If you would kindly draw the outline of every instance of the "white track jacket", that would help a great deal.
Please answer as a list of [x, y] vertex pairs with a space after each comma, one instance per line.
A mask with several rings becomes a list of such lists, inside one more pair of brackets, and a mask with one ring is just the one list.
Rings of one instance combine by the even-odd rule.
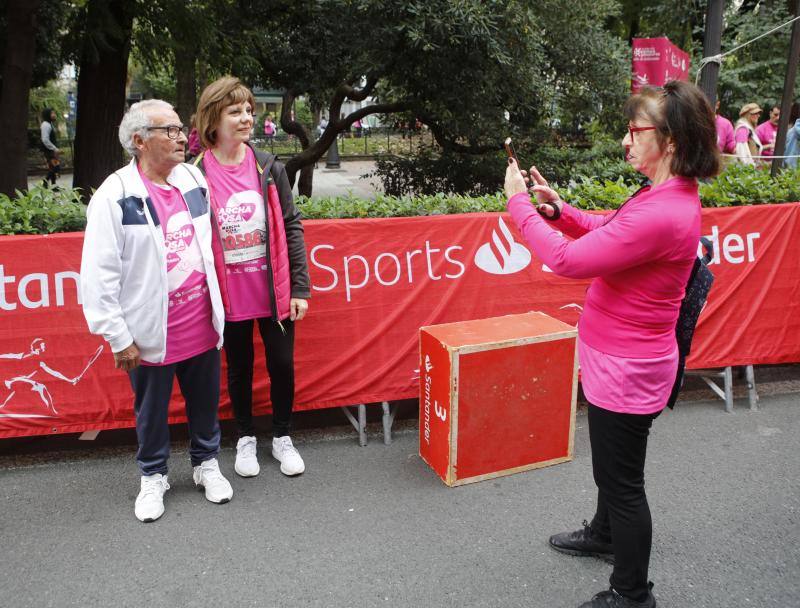
[[[115, 353], [123, 350], [135, 342], [144, 360], [154, 363], [162, 363], [166, 354], [166, 335], [168, 304], [168, 289], [165, 245], [162, 229], [134, 160], [130, 164], [110, 175], [92, 196], [87, 211], [87, 224], [83, 246], [80, 279], [84, 314], [91, 332], [103, 336]], [[221, 348], [223, 340], [224, 311], [213, 260], [207, 183], [198, 168], [187, 164], [178, 164], [166, 180], [180, 191], [189, 211], [203, 257], [212, 308], [213, 325], [219, 336], [217, 348]]]

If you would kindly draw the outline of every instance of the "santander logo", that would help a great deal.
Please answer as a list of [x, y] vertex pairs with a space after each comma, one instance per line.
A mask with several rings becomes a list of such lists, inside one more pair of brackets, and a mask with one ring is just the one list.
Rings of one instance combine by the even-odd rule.
[[531, 263], [531, 252], [523, 245], [515, 242], [511, 233], [503, 218], [498, 218], [499, 234], [497, 229], [493, 229], [491, 242], [483, 244], [478, 250], [474, 259], [476, 265], [482, 270], [491, 274], [503, 275], [516, 273], [526, 268]]

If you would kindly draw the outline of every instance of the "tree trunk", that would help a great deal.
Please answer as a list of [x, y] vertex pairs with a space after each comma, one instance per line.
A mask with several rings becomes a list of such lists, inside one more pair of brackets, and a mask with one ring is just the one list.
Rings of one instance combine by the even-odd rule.
[[176, 110], [184, 125], [190, 125], [191, 116], [195, 113], [197, 103], [196, 53], [187, 50], [184, 52], [177, 52], [175, 60], [176, 94], [177, 92]]
[[198, 77], [197, 84], [197, 90], [202, 92], [209, 83], [208, 68], [207, 62], [200, 57], [197, 63], [197, 73]]
[[633, 44], [633, 39], [638, 36], [639, 33], [640, 21], [638, 13], [632, 17], [629, 23], [629, 27], [628, 44], [631, 45]]
[[124, 161], [123, 152], [118, 139], [118, 127], [125, 111], [127, 68], [133, 19], [132, 3], [122, 0], [90, 0], [87, 15], [88, 28], [102, 22], [101, 12], [105, 11], [116, 23], [120, 35], [116, 38], [109, 30], [105, 31], [107, 45], [96, 46], [96, 62], [92, 61], [92, 51], [87, 33], [85, 39], [79, 74], [73, 186], [80, 189], [87, 202], [93, 188], [97, 188], [109, 174], [120, 167]]
[[298, 181], [298, 195], [309, 197], [312, 195], [313, 187], [313, 179], [315, 164], [304, 165], [300, 170], [300, 173]]
[[27, 190], [27, 133], [29, 97], [35, 53], [36, 14], [40, 0], [7, 0], [7, 37], [3, 69], [2, 92], [0, 99], [0, 133], [4, 134], [0, 142], [0, 192], [13, 197], [15, 189]]

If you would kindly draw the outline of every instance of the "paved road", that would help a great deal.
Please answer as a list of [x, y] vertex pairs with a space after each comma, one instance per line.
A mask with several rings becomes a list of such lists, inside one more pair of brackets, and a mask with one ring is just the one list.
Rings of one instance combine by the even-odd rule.
[[[309, 466], [305, 475], [295, 479], [283, 478], [265, 451], [261, 453], [262, 475], [252, 480], [233, 477], [234, 452], [229, 439], [220, 457], [236, 491], [232, 503], [219, 506], [208, 503], [192, 486], [185, 441], [174, 444], [166, 516], [152, 524], [140, 524], [132, 514], [138, 479], [131, 445], [80, 452], [44, 453], [33, 459], [11, 455], [0, 457], [0, 542], [5, 560], [0, 571], [0, 606], [27, 607], [189, 606], [318, 607], [573, 607], [605, 586], [611, 568], [599, 560], [568, 557], [551, 551], [544, 543], [549, 533], [576, 526], [592, 515], [593, 499], [585, 410], [579, 414], [574, 462], [448, 490], [418, 457], [416, 433], [411, 428], [398, 432], [391, 447], [375, 441], [360, 449], [350, 432], [322, 439], [319, 433], [298, 434], [296, 440]], [[684, 403], [655, 422], [646, 474], [655, 527], [651, 575], [660, 607], [800, 607], [800, 397], [796, 394], [763, 397], [760, 412], [748, 412], [740, 401], [734, 414], [724, 414], [719, 401]]]

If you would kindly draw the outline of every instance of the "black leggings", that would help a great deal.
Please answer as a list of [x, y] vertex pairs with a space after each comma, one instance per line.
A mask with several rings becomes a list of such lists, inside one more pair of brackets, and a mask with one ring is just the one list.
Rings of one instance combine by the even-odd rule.
[[[285, 331], [270, 318], [259, 318], [257, 321], [265, 350], [267, 369], [270, 379], [270, 396], [273, 413], [273, 438], [289, 435], [294, 396], [294, 323], [288, 319], [281, 322]], [[255, 435], [252, 419], [252, 396], [254, 355], [253, 332], [253, 319], [244, 321], [226, 321], [224, 333], [224, 345], [227, 361], [228, 389], [234, 412], [239, 437]]]
[[653, 420], [659, 414], [645, 415], [617, 413], [589, 404], [588, 416], [594, 480], [598, 488], [598, 505], [591, 527], [601, 536], [611, 540], [614, 549], [615, 565], [610, 580], [612, 587], [620, 594], [636, 601], [644, 601], [648, 595], [648, 571], [652, 537], [652, 522], [644, 484], [644, 469], [648, 434]]

